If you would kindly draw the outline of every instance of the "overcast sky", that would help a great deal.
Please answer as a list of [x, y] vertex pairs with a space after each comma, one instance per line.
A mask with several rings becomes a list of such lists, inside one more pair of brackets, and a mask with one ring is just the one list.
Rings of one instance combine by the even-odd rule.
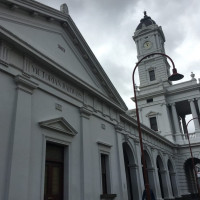
[[190, 75], [192, 71], [196, 76], [196, 79], [200, 78], [200, 58], [199, 54], [200, 46], [200, 0], [37, 0], [40, 2], [49, 6], [59, 9], [61, 4], [66, 3], [69, 9], [69, 13], [88, 44], [123, 99], [129, 109], [134, 108], [134, 104], [129, 98], [133, 96], [132, 81], [132, 72], [137, 60], [136, 47], [132, 37], [136, 28], [144, 14], [143, 13], [145, 9], [147, 11], [147, 15], [151, 17], [158, 25], [162, 27], [166, 39], [165, 46], [166, 53], [172, 58], [179, 72], [185, 75], [183, 82], [191, 79]]

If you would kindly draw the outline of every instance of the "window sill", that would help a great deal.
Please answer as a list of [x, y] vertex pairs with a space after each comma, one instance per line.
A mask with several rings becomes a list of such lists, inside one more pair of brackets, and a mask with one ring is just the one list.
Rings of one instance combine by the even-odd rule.
[[112, 200], [118, 195], [114, 194], [101, 194], [100, 197], [101, 200]]

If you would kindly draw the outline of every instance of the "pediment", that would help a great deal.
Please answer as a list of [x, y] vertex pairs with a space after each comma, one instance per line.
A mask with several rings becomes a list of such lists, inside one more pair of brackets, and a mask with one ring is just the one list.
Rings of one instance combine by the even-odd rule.
[[[33, 18], [31, 20], [30, 15], [25, 17], [25, 15], [21, 18], [14, 17], [15, 14], [10, 13], [9, 20], [5, 18], [0, 18], [0, 33], [9, 40], [22, 47], [27, 54], [29, 53], [48, 63], [68, 76], [84, 86], [84, 88], [90, 89], [92, 93], [98, 93], [98, 96], [107, 99], [123, 109], [127, 110], [127, 107], [107, 76], [96, 58], [78, 30], [74, 24], [71, 19], [65, 22], [67, 24], [67, 28], [64, 26], [57, 26], [56, 28], [49, 22], [44, 26], [40, 25], [45, 22], [39, 22]], [[18, 9], [14, 12], [17, 13]], [[66, 20], [66, 17], [62, 22]]]
[[62, 117], [58, 118], [57, 118], [44, 121], [40, 122], [39, 123], [40, 126], [44, 128], [50, 129], [54, 131], [58, 131], [57, 132], [72, 136], [75, 136], [77, 133], [77, 131]]
[[146, 116], [146, 117], [150, 117], [158, 115], [160, 115], [160, 113], [151, 111], [147, 113]]

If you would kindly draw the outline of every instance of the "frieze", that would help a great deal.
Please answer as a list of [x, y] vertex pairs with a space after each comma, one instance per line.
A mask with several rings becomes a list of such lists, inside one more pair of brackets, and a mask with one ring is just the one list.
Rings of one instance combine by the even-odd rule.
[[83, 92], [79, 90], [70, 84], [65, 81], [64, 81], [60, 79], [54, 75], [46, 71], [38, 66], [29, 59], [30, 58], [24, 57], [24, 64], [23, 69], [24, 73], [28, 74], [30, 76], [36, 77], [40, 79], [41, 80], [45, 81], [45, 82], [54, 86], [66, 93], [80, 100], [83, 100]]

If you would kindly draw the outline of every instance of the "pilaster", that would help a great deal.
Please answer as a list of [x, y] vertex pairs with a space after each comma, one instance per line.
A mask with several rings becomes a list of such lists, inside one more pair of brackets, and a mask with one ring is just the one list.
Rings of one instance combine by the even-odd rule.
[[38, 85], [32, 81], [19, 75], [15, 77], [16, 85], [17, 83], [16, 102], [16, 109], [14, 113], [15, 117], [13, 129], [13, 134], [11, 140], [11, 145], [12, 147], [10, 161], [11, 159], [10, 168], [10, 173], [8, 178], [9, 182], [8, 190], [8, 200], [18, 199], [25, 200], [29, 199], [29, 180], [30, 172], [31, 166], [30, 168], [31, 146], [31, 124], [32, 102], [32, 98], [33, 90], [37, 88]]
[[122, 144], [123, 146], [122, 133], [122, 128], [120, 126], [116, 126], [115, 128], [117, 144], [118, 158], [119, 173], [120, 187], [120, 194], [119, 199], [121, 199], [128, 200], [127, 189], [126, 177], [125, 170], [124, 160], [123, 157], [124, 159], [123, 149]]
[[80, 143], [81, 149], [81, 163], [80, 167], [81, 173], [81, 179], [80, 183], [81, 191], [82, 194], [81, 195], [83, 200], [93, 200], [93, 188], [94, 184], [92, 180], [92, 176], [91, 171], [93, 171], [92, 168], [92, 162], [91, 149], [88, 145], [92, 144], [91, 143], [91, 137], [90, 122], [90, 118], [92, 114], [92, 112], [85, 107], [81, 107], [83, 108], [80, 108], [81, 128], [81, 145]]

